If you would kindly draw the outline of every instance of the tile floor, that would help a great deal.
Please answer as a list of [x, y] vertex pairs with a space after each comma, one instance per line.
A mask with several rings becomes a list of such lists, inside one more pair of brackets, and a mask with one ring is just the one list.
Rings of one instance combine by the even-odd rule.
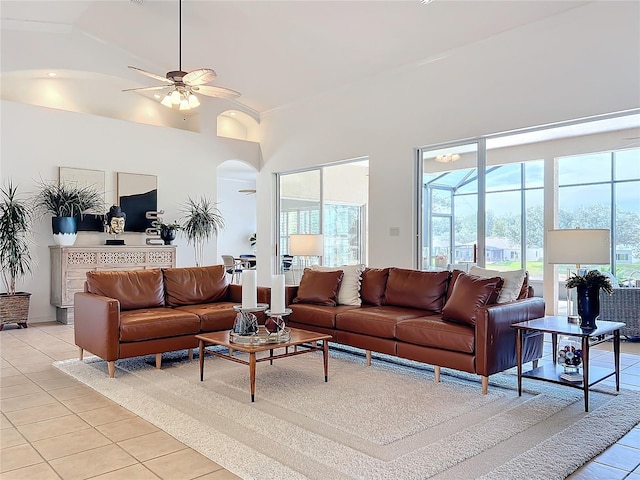
[[[186, 446], [154, 426], [64, 374], [51, 365], [52, 361], [76, 358], [78, 353], [73, 341], [73, 327], [56, 323], [39, 323], [22, 330], [8, 324], [0, 335], [0, 476], [3, 480], [94, 479], [106, 480], [187, 479], [215, 480], [238, 479], [235, 475]], [[636, 426], [631, 432], [568, 478], [574, 480], [621, 479], [640, 480], [640, 426]], [[640, 390], [640, 343], [623, 342], [621, 383], [624, 388]], [[592, 353], [592, 363], [612, 364], [611, 344], [606, 344]]]

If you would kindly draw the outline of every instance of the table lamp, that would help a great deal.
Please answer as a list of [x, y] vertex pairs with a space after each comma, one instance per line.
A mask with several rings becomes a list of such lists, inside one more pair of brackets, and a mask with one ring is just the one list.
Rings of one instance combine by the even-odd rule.
[[324, 240], [322, 234], [291, 234], [289, 237], [289, 254], [295, 256], [303, 257], [303, 267], [306, 268], [308, 263], [308, 257], [322, 257], [323, 255]]
[[[576, 271], [579, 275], [581, 264], [589, 265], [604, 264], [610, 264], [610, 229], [577, 229], [566, 229], [548, 230], [546, 239], [547, 249], [546, 259], [549, 264], [575, 264]], [[572, 298], [569, 291], [567, 291], [567, 311], [570, 318], [574, 315]], [[567, 273], [567, 279], [572, 274], [569, 266]]]

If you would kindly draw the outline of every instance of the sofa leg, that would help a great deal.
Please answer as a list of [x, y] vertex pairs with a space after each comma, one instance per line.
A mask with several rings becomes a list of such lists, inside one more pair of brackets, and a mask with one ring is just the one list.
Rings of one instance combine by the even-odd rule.
[[366, 350], [366, 364], [367, 366], [371, 366], [371, 352], [370, 350]]
[[488, 383], [489, 377], [487, 376], [482, 376], [482, 394], [485, 395], [488, 393]]
[[110, 379], [115, 377], [115, 361], [108, 361], [108, 369]]
[[79, 347], [78, 352], [79, 360], [82, 361], [83, 359], [83, 348], [81, 347]]
[[191, 348], [192, 349], [188, 349], [188, 357], [189, 361], [192, 361], [193, 359], [193, 349]]
[[441, 366], [434, 366], [434, 381], [437, 383], [441, 382], [440, 381]]
[[157, 369], [161, 369], [162, 355], [161, 353], [157, 353], [155, 356], [156, 360], [156, 367]]

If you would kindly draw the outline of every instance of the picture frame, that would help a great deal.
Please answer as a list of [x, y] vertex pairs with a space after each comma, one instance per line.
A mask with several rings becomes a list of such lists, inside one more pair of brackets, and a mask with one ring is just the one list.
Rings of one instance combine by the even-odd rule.
[[[58, 180], [60, 184], [66, 184], [76, 186], [81, 188], [86, 187], [94, 187], [101, 195], [103, 204], [106, 209], [105, 196], [105, 171], [99, 170], [60, 166], [58, 174], [59, 176]], [[87, 231], [100, 232], [104, 231], [104, 211], [85, 212], [82, 216], [77, 215], [77, 223], [78, 231]]]
[[152, 220], [146, 218], [146, 212], [157, 210], [157, 175], [127, 173], [125, 172], [117, 172], [117, 192], [118, 204], [126, 215], [125, 232], [145, 232], [147, 228], [152, 228]]

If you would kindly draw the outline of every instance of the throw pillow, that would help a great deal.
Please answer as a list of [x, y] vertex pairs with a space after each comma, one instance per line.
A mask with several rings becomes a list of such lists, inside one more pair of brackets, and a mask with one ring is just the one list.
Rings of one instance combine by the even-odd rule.
[[437, 272], [403, 269], [394, 267], [390, 269], [389, 276], [385, 293], [385, 304], [394, 306], [420, 309], [440, 313], [444, 304], [450, 272], [445, 270]]
[[442, 316], [444, 320], [448, 320], [459, 323], [467, 324], [472, 326], [476, 324], [478, 309], [483, 306], [495, 303], [502, 285], [503, 281], [501, 277], [486, 278], [482, 278], [464, 273], [460, 273], [453, 285], [451, 294], [442, 311]]
[[362, 273], [364, 269], [364, 265], [360, 264], [354, 265], [346, 265], [338, 267], [328, 267], [316, 265], [312, 266], [310, 270], [325, 272], [343, 270], [343, 277], [338, 292], [337, 303], [341, 305], [349, 305], [360, 306], [361, 304], [360, 290]]
[[378, 306], [383, 305], [385, 292], [390, 269], [388, 268], [366, 268], [362, 274], [361, 289], [361, 298], [363, 303]]
[[292, 303], [306, 303], [330, 306], [336, 306], [338, 292], [343, 275], [343, 270], [338, 270], [323, 272], [309, 269], [305, 269], [297, 291], [297, 296], [293, 299]]
[[504, 279], [503, 287], [497, 300], [497, 303], [505, 303], [517, 300], [520, 294], [525, 277], [525, 270], [505, 271], [500, 271], [487, 269], [475, 266], [470, 268], [468, 273], [482, 278], [489, 278], [498, 276]]

